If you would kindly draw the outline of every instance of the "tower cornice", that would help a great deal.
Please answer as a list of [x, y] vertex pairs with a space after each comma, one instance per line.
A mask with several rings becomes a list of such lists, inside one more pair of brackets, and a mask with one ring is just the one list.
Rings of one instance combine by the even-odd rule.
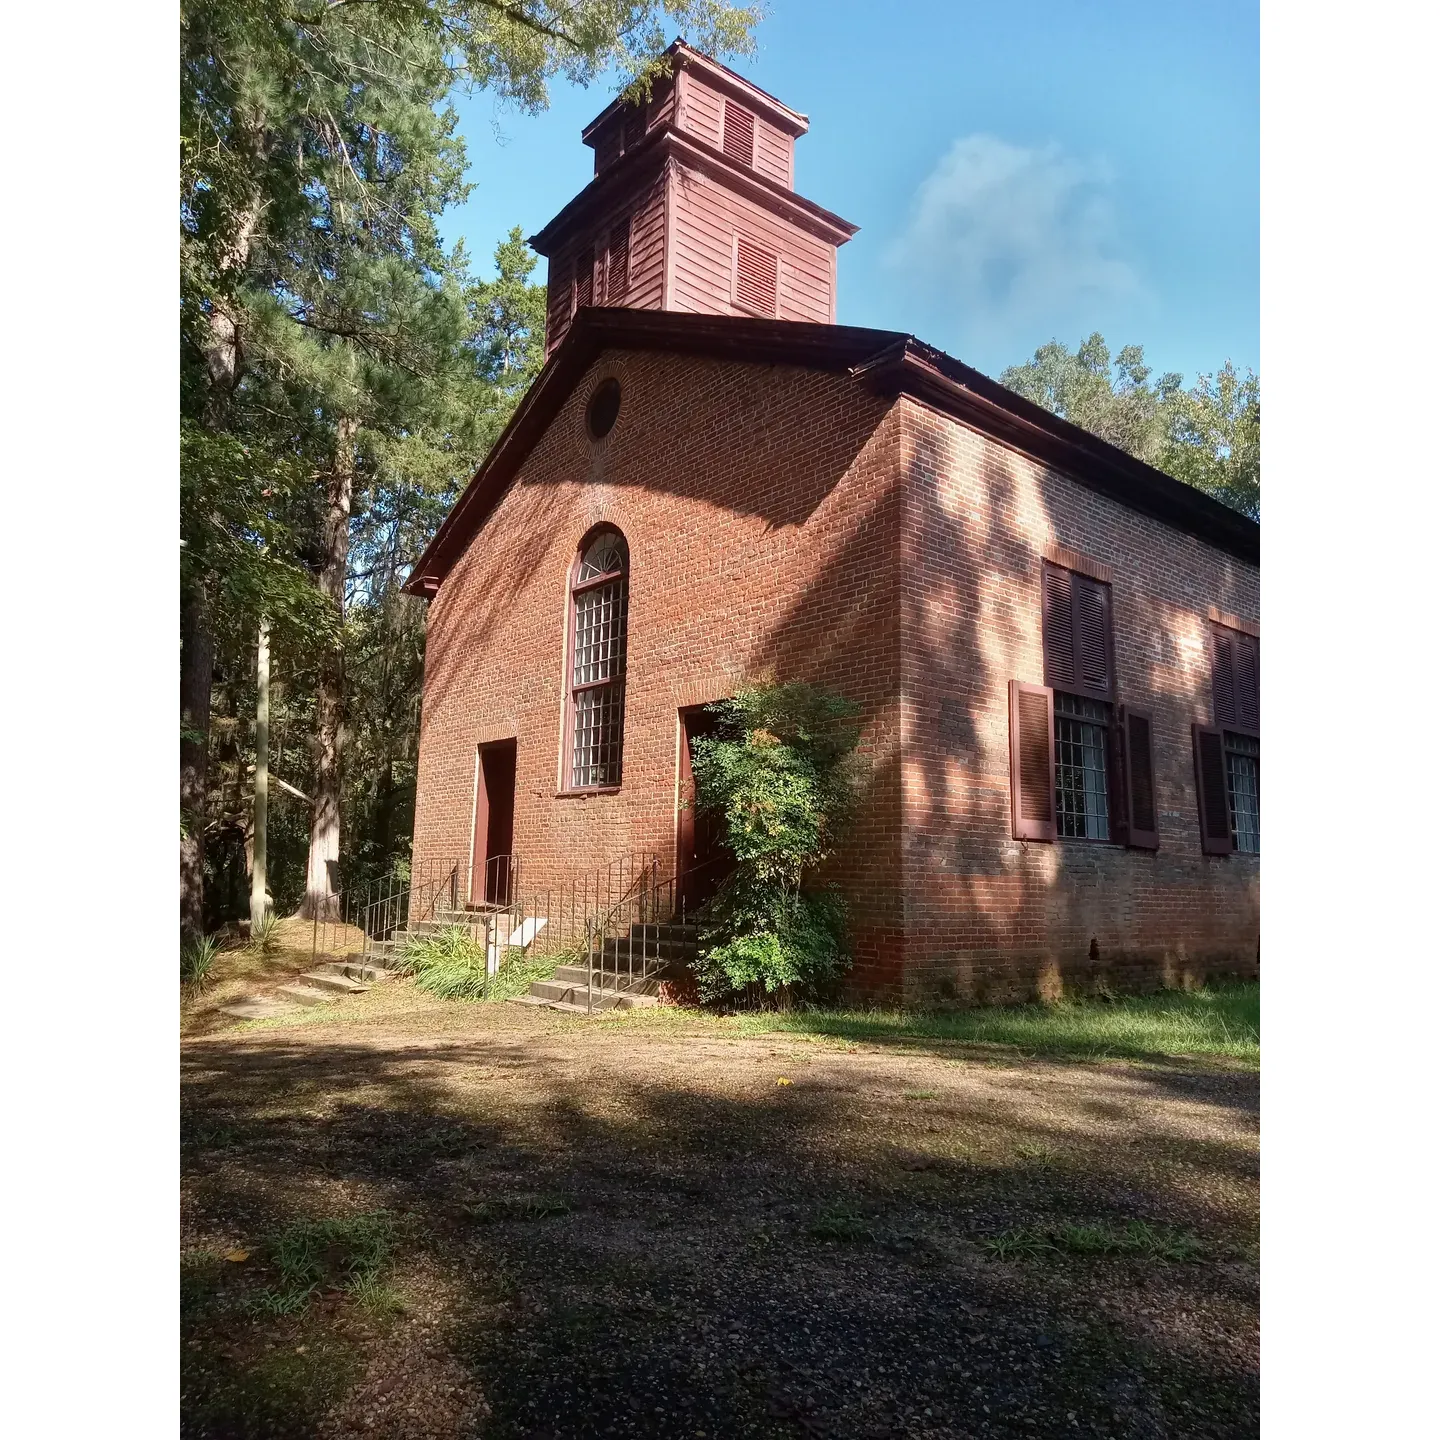
[[855, 235], [860, 227], [759, 173], [730, 159], [721, 151], [666, 121], [653, 128], [643, 143], [600, 173], [570, 202], [527, 242], [536, 252], [547, 257], [566, 240], [569, 231], [594, 214], [608, 210], [656, 174], [667, 159], [702, 172], [761, 204], [831, 245], [839, 246]]

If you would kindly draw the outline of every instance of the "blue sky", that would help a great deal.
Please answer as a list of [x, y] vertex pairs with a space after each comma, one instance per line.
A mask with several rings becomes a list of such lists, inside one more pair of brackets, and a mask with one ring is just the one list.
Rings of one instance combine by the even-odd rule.
[[[1053, 337], [1072, 345], [1098, 328], [1113, 346], [1140, 342], [1154, 370], [1213, 371], [1228, 358], [1259, 371], [1259, 6], [1246, 0], [1215, 0], [1207, 6], [1082, 0], [1035, 0], [1022, 7], [906, 0], [886, 9], [869, 0], [771, 0], [754, 57], [734, 68], [810, 118], [811, 130], [796, 146], [796, 188], [862, 228], [839, 253], [839, 322], [906, 330], [993, 375]], [[558, 85], [549, 112], [534, 118], [500, 108], [485, 94], [458, 102], [476, 192], [447, 218], [447, 239], [463, 236], [478, 268], [511, 224], [533, 233], [588, 181], [592, 159], [578, 132], [612, 97], [603, 82], [586, 91]]]

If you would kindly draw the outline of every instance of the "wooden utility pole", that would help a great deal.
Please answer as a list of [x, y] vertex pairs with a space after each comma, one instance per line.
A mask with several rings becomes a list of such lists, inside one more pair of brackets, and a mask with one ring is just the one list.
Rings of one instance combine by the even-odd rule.
[[257, 653], [257, 695], [255, 737], [255, 762], [253, 828], [253, 851], [250, 906], [251, 936], [257, 936], [270, 908], [267, 885], [268, 761], [269, 701], [269, 623], [263, 617], [259, 626]]

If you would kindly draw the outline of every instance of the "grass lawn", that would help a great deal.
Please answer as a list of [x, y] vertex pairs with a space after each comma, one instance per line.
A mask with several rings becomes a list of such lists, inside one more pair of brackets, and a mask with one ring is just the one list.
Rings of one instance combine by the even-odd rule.
[[1105, 1001], [1085, 1000], [929, 1014], [911, 1014], [899, 1011], [829, 1010], [746, 1016], [738, 1020], [742, 1034], [793, 1033], [871, 1040], [890, 1038], [1007, 1046], [1035, 1055], [1069, 1055], [1088, 1059], [1211, 1056], [1259, 1063], [1259, 983], [1247, 983]]
[[586, 1019], [503, 1004], [444, 1001], [394, 980], [288, 1023], [207, 1028], [182, 1042], [182, 1434], [195, 1437], [498, 1437], [804, 1437], [1251, 1437], [1258, 1427], [1258, 1006], [1254, 986], [1120, 1002], [926, 1016], [843, 1011], [721, 1017], [668, 1009]]

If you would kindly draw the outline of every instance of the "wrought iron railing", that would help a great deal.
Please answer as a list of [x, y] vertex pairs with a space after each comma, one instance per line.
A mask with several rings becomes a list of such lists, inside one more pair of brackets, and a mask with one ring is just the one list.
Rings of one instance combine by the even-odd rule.
[[683, 952], [685, 932], [700, 906], [691, 904], [687, 893], [703, 872], [734, 863], [722, 853], [701, 864], [662, 878], [654, 857], [621, 897], [587, 926], [587, 1013], [592, 1013], [597, 1003], [604, 1007], [606, 994], [636, 993], [636, 987], [659, 977], [675, 964], [677, 950]]
[[587, 968], [587, 1011], [605, 1003], [606, 994], [633, 991], [671, 964], [675, 937], [662, 934], [659, 926], [687, 924], [691, 909], [684, 892], [697, 873], [662, 875], [658, 857], [650, 851], [625, 855], [596, 870], [564, 876], [549, 885], [526, 888], [518, 856], [491, 856], [484, 866], [482, 898], [462, 899], [462, 862], [445, 860], [413, 868], [408, 875], [386, 875], [340, 893], [328, 917], [315, 920], [312, 932], [312, 963], [321, 956], [379, 961], [387, 950], [433, 927], [466, 927], [485, 954], [487, 975], [493, 977], [520, 956], [572, 955]]
[[520, 865], [514, 861], [506, 868], [512, 898], [508, 903], [471, 904], [463, 915], [451, 918], [470, 927], [485, 947], [488, 974], [495, 975], [518, 955], [529, 954], [532, 958], [576, 952], [587, 942], [594, 919], [613, 909], [619, 897], [632, 891], [637, 877], [653, 871], [658, 861], [651, 853], [625, 855], [598, 870], [561, 877], [551, 885], [528, 889], [520, 884]]
[[460, 861], [444, 860], [411, 867], [408, 873], [390, 873], [342, 890], [325, 912], [312, 922], [312, 963], [321, 955], [373, 959], [387, 943], [433, 918], [436, 912], [459, 905]]

